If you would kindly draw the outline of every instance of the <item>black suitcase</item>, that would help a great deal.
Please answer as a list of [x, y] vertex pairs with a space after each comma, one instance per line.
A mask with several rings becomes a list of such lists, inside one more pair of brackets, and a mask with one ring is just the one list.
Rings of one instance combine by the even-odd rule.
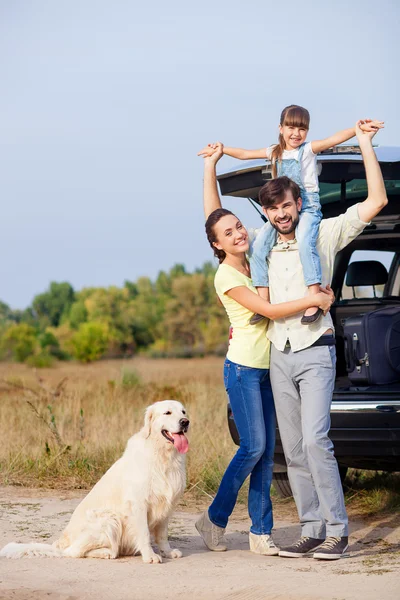
[[390, 306], [365, 314], [347, 318], [344, 322], [343, 330], [344, 334], [346, 364], [349, 378], [352, 383], [360, 385], [381, 385], [400, 381], [400, 306]]

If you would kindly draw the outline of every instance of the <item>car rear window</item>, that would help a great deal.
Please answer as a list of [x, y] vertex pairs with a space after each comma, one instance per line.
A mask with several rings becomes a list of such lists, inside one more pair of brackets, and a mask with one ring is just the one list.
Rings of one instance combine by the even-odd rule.
[[[368, 261], [372, 260], [380, 262], [385, 268], [388, 273], [389, 272], [396, 254], [394, 251], [356, 250], [352, 254], [349, 263], [360, 261]], [[341, 296], [343, 300], [347, 299], [358, 298], [373, 298], [376, 294], [376, 297], [380, 298], [384, 297], [384, 293], [385, 285], [375, 285], [375, 292], [373, 286], [358, 286], [354, 288], [354, 295], [353, 292], [353, 288], [346, 285], [346, 275], [345, 277]]]
[[[340, 201], [341, 197], [341, 182], [333, 183], [320, 182], [320, 197], [322, 205]], [[365, 199], [367, 195], [367, 184], [365, 179], [353, 179], [353, 180], [346, 182], [346, 200], [357, 199]], [[389, 198], [392, 195], [400, 195], [400, 180], [385, 180], [385, 187]]]

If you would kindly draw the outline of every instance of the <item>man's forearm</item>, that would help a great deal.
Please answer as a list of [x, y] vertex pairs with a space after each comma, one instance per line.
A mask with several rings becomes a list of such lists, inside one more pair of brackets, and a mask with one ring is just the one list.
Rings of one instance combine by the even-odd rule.
[[359, 205], [359, 216], [361, 220], [368, 222], [373, 218], [387, 205], [388, 201], [385, 187], [380, 167], [370, 140], [360, 143], [360, 148], [362, 153], [366, 174], [368, 193], [367, 199]]
[[383, 207], [388, 203], [386, 191], [380, 166], [377, 159], [371, 142], [360, 145], [365, 166], [368, 191], [368, 197], [372, 197], [379, 207]]
[[221, 203], [217, 187], [216, 169], [214, 163], [209, 163], [205, 162], [204, 171], [204, 210], [206, 219], [216, 209], [221, 207]]

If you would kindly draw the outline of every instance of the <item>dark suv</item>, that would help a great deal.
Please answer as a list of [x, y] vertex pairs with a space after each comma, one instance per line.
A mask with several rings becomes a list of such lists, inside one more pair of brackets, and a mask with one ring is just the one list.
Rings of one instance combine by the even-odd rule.
[[[332, 281], [336, 299], [331, 311], [336, 331], [337, 375], [331, 410], [331, 425], [330, 436], [333, 441], [341, 475], [343, 481], [348, 467], [389, 471], [400, 471], [400, 371], [398, 382], [386, 385], [356, 386], [348, 377], [351, 360], [351, 349], [345, 347], [343, 324], [347, 318], [366, 313], [391, 305], [400, 305], [400, 147], [378, 147], [375, 151], [383, 173], [389, 203], [358, 238], [337, 254]], [[325, 218], [337, 216], [346, 210], [349, 206], [365, 199], [367, 195], [365, 172], [360, 151], [357, 146], [339, 146], [318, 155], [321, 204]], [[259, 190], [271, 176], [271, 165], [263, 160], [242, 162], [239, 166], [219, 175], [218, 179], [222, 195], [246, 198], [257, 208]], [[281, 496], [291, 496], [291, 491], [278, 429], [275, 453], [274, 485]], [[233, 441], [238, 445], [239, 439], [230, 408], [228, 404], [228, 420]]]

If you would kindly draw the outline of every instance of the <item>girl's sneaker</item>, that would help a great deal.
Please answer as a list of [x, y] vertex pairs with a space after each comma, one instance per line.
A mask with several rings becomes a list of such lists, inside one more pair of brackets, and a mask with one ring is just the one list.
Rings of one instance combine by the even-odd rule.
[[255, 325], [267, 319], [266, 318], [266, 317], [257, 313], [255, 313], [250, 319], [248, 324]]
[[318, 319], [322, 317], [323, 313], [322, 309], [318, 308], [316, 312], [312, 315], [308, 316], [303, 315], [301, 319], [301, 324], [305, 325], [309, 325], [315, 323]]
[[263, 555], [272, 556], [277, 556], [279, 553], [279, 548], [275, 544], [271, 536], [266, 534], [264, 535], [257, 535], [250, 532], [249, 535], [249, 541], [250, 551], [254, 553]]

